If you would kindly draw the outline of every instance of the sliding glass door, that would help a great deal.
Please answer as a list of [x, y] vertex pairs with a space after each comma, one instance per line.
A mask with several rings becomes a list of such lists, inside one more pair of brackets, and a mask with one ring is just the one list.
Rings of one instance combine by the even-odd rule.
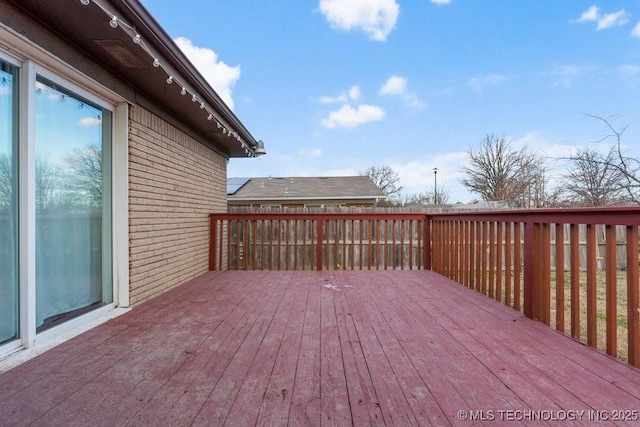
[[63, 86], [38, 75], [36, 83], [35, 155], [36, 261], [36, 331], [42, 331], [91, 310], [112, 302], [111, 267], [111, 219], [110, 182], [111, 112], [68, 90]]
[[17, 204], [18, 180], [17, 176], [18, 100], [18, 68], [4, 62], [0, 61], [0, 344], [9, 341], [18, 337], [19, 330], [18, 255], [18, 211]]

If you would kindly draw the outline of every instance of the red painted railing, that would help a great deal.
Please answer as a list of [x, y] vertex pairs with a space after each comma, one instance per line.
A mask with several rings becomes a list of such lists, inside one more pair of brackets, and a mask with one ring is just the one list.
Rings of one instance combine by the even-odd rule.
[[304, 213], [281, 214], [277, 213], [226, 213], [211, 215], [210, 269], [299, 269], [314, 269], [319, 270], [334, 269], [430, 269], [429, 239], [426, 215], [413, 213], [392, 214]]
[[600, 208], [596, 209], [549, 209], [517, 211], [429, 214], [432, 236], [433, 270], [523, 312], [529, 317], [539, 320], [612, 355], [626, 359], [635, 366], [640, 366], [639, 280], [638, 227], [640, 223], [640, 208]]
[[459, 282], [574, 337], [640, 367], [640, 314], [638, 234], [640, 223], [640, 208], [601, 208], [597, 209], [552, 209], [430, 214], [418, 213], [271, 213], [267, 214], [237, 213], [211, 214], [210, 269], [430, 269]]

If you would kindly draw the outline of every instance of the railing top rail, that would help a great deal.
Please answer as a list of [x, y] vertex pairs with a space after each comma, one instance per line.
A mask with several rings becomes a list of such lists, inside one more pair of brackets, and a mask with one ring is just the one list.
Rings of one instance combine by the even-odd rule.
[[211, 213], [210, 217], [215, 219], [230, 220], [427, 220], [427, 213], [412, 213]]
[[636, 226], [640, 225], [640, 207], [624, 207], [577, 208], [521, 209], [494, 211], [483, 211], [428, 214], [429, 220], [485, 221], [520, 222], [548, 223], [599, 224], [624, 225]]

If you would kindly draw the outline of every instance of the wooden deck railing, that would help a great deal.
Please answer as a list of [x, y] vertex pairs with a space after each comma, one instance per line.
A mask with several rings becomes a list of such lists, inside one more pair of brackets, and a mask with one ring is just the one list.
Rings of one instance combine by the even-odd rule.
[[418, 213], [294, 213], [271, 213], [267, 214], [237, 213], [211, 214], [210, 269], [430, 269], [503, 303], [607, 353], [640, 367], [639, 241], [640, 208], [602, 208], [598, 209], [552, 209], [430, 214]]
[[628, 360], [630, 364], [640, 367], [639, 278], [638, 227], [640, 223], [640, 208], [601, 208], [597, 209], [556, 209], [429, 215], [432, 231], [432, 269], [436, 271], [549, 325], [613, 356]]
[[270, 213], [266, 214], [227, 213], [211, 215], [210, 269], [296, 269], [300, 270], [349, 269], [430, 269], [429, 238], [426, 215], [418, 213], [392, 214], [360, 213], [356, 214], [336, 213], [313, 214], [307, 213], [288, 214]]

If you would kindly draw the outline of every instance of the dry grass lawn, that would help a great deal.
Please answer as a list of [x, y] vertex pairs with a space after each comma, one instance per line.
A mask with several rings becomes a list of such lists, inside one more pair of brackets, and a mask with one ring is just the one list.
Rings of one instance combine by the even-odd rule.
[[[625, 271], [617, 271], [617, 344], [617, 357], [622, 360], [627, 361], [628, 336], [627, 307], [627, 276]], [[596, 279], [597, 301], [597, 348], [606, 351], [606, 272], [602, 271], [597, 273]], [[580, 340], [586, 343], [587, 329], [587, 318], [586, 309], [587, 305], [586, 272], [580, 272], [579, 301], [580, 325]], [[571, 334], [571, 286], [569, 273], [565, 272], [564, 281], [565, 311], [563, 332]], [[556, 328], [556, 279], [555, 272], [551, 273], [551, 326]]]

